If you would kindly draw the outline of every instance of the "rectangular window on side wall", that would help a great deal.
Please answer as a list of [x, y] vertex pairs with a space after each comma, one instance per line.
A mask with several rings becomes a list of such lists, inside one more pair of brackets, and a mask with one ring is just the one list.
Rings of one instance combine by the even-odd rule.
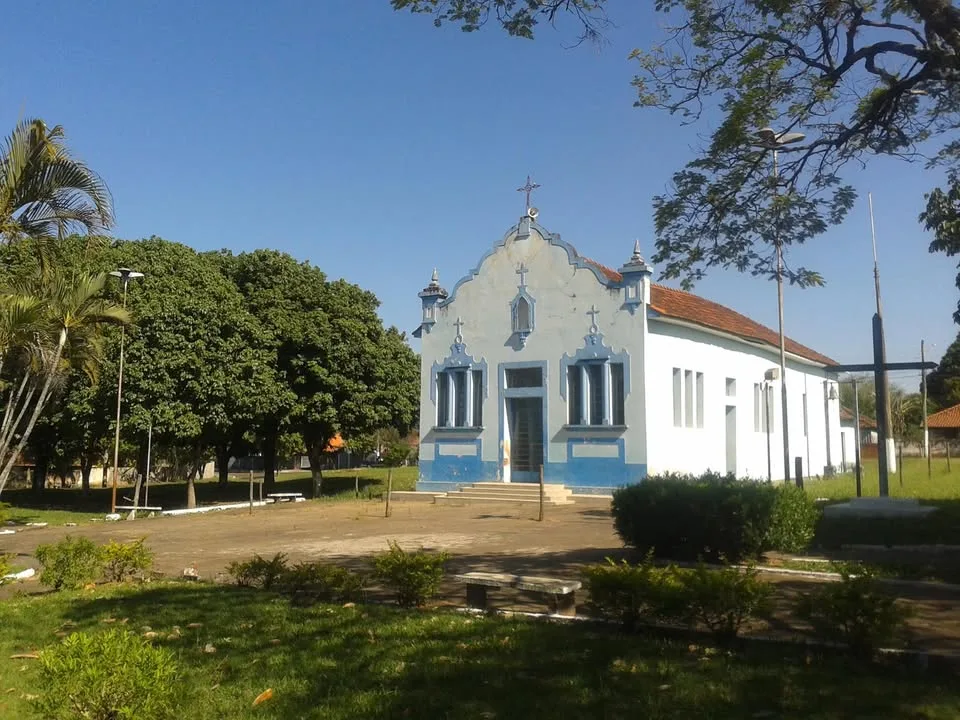
[[699, 429], [704, 427], [704, 375], [700, 372], [696, 372], [696, 425]]
[[473, 384], [472, 390], [473, 394], [473, 414], [472, 423], [474, 427], [481, 427], [483, 424], [483, 417], [482, 413], [483, 407], [483, 374], [482, 370], [472, 370]]
[[754, 428], [755, 432], [763, 432], [763, 420], [764, 416], [762, 398], [762, 386], [758, 383], [753, 384], [754, 396]]
[[450, 417], [449, 413], [450, 405], [450, 379], [447, 371], [437, 372], [437, 427], [446, 427], [450, 425]]
[[684, 370], [684, 405], [685, 425], [689, 428], [694, 426], [694, 385], [693, 372], [689, 370]]
[[613, 425], [625, 425], [625, 392], [624, 365], [621, 363], [610, 363], [610, 370], [612, 403], [612, 416], [611, 421]]
[[809, 435], [808, 420], [808, 415], [807, 394], [803, 392], [802, 399], [804, 437]]
[[680, 368], [673, 368], [673, 419], [675, 427], [682, 427], [682, 377]]
[[581, 367], [577, 365], [572, 365], [567, 368], [567, 394], [568, 416], [568, 424], [573, 425], [580, 425], [582, 422], [582, 380]]
[[727, 397], [736, 397], [736, 380], [733, 378], [726, 378], [725, 391]]
[[776, 418], [775, 397], [773, 385], [767, 385], [766, 390], [764, 424], [763, 431], [773, 433], [776, 431], [775, 418]]

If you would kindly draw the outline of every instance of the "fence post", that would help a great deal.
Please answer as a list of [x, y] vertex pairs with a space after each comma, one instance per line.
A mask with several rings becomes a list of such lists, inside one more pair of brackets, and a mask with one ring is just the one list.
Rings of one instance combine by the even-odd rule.
[[542, 463], [539, 467], [539, 508], [538, 521], [543, 521], [544, 513], [544, 474]]
[[903, 448], [902, 440], [898, 449], [899, 478], [899, 481], [901, 489], [903, 486], [903, 454], [902, 456]]
[[355, 499], [359, 499], [359, 472], [358, 470], [355, 474]]
[[249, 472], [249, 514], [252, 515], [253, 514], [254, 492], [254, 475], [253, 471], [252, 466]]
[[385, 517], [391, 517], [391, 505], [392, 483], [392, 467], [388, 468], [387, 485], [386, 505], [385, 512]]

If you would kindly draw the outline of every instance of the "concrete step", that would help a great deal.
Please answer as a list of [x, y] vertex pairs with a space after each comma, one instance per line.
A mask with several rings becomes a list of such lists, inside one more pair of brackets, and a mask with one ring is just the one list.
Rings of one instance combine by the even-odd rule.
[[[435, 504], [461, 504], [484, 503], [497, 503], [526, 504], [535, 505], [539, 503], [539, 498], [517, 497], [505, 497], [501, 495], [487, 495], [456, 493], [452, 493], [445, 496], [437, 496], [435, 500]], [[572, 500], [563, 500], [544, 497], [544, 505], [562, 505], [573, 504]]]
[[[519, 495], [539, 496], [540, 493], [537, 487], [530, 488], [520, 487], [514, 485], [508, 484], [497, 487], [481, 486], [466, 486], [459, 489], [458, 492], [479, 492], [489, 494], [505, 493]], [[548, 490], [545, 486], [544, 491], [544, 495], [553, 497], [560, 496], [567, 496], [573, 493], [570, 490], [562, 487], [557, 487]]]
[[[463, 491], [448, 493], [445, 497], [467, 497], [465, 498], [480, 497], [487, 498], [494, 497], [499, 498], [505, 501], [522, 500], [535, 502], [539, 502], [539, 496], [530, 494], [520, 493], [508, 493], [504, 492], [494, 493], [487, 493], [477, 490], [463, 490]], [[565, 496], [553, 495], [555, 496], [544, 495], [544, 502], [564, 502], [570, 499], [569, 496]]]
[[[461, 489], [461, 490], [472, 489], [487, 492], [508, 492], [523, 493], [539, 495], [539, 488], [538, 484], [525, 483], [508, 483], [480, 482]], [[563, 485], [553, 484], [544, 484], [544, 495], [569, 495], [573, 493]]]

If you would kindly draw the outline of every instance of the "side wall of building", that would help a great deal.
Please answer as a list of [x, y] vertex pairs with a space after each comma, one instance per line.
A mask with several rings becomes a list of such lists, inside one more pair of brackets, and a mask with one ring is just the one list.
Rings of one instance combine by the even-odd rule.
[[[768, 471], [767, 435], [762, 421], [764, 372], [779, 365], [777, 349], [760, 346], [753, 348], [739, 340], [652, 318], [647, 341], [647, 394], [648, 468], [651, 474], [667, 471], [698, 473], [711, 470], [723, 473], [734, 470], [739, 477], [766, 479]], [[793, 478], [796, 458], [801, 458], [805, 476], [822, 475], [827, 465], [841, 466], [841, 438], [838, 400], [830, 400], [822, 369], [788, 358], [787, 373], [790, 474]], [[771, 382], [772, 410], [769, 436], [771, 473], [774, 480], [784, 478], [781, 390], [779, 381]], [[679, 376], [679, 408], [676, 399], [677, 372]]]

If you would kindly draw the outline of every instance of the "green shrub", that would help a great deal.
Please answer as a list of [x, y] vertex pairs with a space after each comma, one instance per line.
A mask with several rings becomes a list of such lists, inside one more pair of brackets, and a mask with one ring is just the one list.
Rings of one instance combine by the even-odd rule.
[[286, 553], [276, 553], [272, 559], [266, 560], [258, 554], [250, 560], [242, 562], [232, 562], [227, 568], [227, 572], [234, 577], [237, 584], [241, 586], [261, 588], [267, 590], [271, 589], [284, 574], [287, 570]]
[[777, 487], [777, 494], [764, 549], [776, 550], [781, 552], [798, 553], [808, 548], [814, 536], [821, 513], [815, 502], [806, 491], [793, 485], [785, 484]]
[[383, 453], [383, 462], [388, 466], [397, 467], [403, 464], [411, 455], [411, 448], [409, 444], [401, 441], [390, 444]]
[[768, 616], [771, 607], [772, 587], [766, 582], [759, 579], [757, 571], [753, 568], [741, 569], [730, 566], [712, 570], [701, 563], [697, 568], [677, 571], [681, 587], [682, 615], [690, 625], [702, 625], [712, 633], [718, 641], [727, 642], [735, 639], [746, 620]]
[[55, 590], [79, 588], [86, 584], [94, 582], [101, 577], [103, 569], [102, 551], [89, 538], [67, 536], [55, 544], [40, 545], [35, 552], [36, 557], [43, 567], [39, 577], [39, 581]]
[[49, 720], [72, 720], [79, 717], [94, 720], [162, 720], [177, 717], [176, 704], [184, 686], [178, 682], [179, 672], [174, 656], [168, 650], [154, 647], [145, 640], [130, 632], [114, 629], [106, 632], [70, 634], [63, 642], [42, 651], [39, 658], [41, 695], [34, 705], [37, 714]]
[[13, 556], [9, 554], [0, 554], [0, 584], [5, 583], [4, 576], [11, 573], [12, 567], [11, 563]]
[[9, 517], [10, 505], [4, 502], [0, 502], [0, 524], [5, 524]]
[[144, 545], [145, 537], [129, 543], [118, 543], [111, 539], [106, 545], [101, 546], [100, 550], [103, 567], [104, 576], [107, 581], [122, 582], [133, 577], [139, 572], [149, 570], [153, 563], [153, 552]]
[[776, 486], [707, 472], [699, 476], [672, 474], [650, 477], [638, 484], [620, 488], [614, 492], [612, 508], [616, 530], [624, 542], [644, 552], [652, 550], [658, 557], [685, 560], [707, 559], [714, 562], [724, 558], [732, 562], [759, 557], [764, 550], [774, 549], [795, 551], [808, 543], [815, 528], [816, 510], [800, 489], [787, 486]]
[[298, 598], [308, 597], [319, 601], [336, 602], [358, 601], [362, 599], [365, 581], [362, 576], [345, 568], [320, 562], [300, 562], [285, 571], [279, 581], [280, 591]]
[[644, 561], [636, 565], [631, 565], [625, 561], [618, 564], [608, 558], [606, 563], [587, 567], [583, 571], [584, 586], [590, 597], [589, 605], [594, 614], [619, 622], [627, 629], [633, 629], [644, 620], [671, 620], [677, 615], [680, 598], [678, 594], [679, 586], [676, 580], [676, 573], [674, 567], [656, 567], [652, 561], [652, 554], [648, 553]]
[[395, 590], [397, 603], [403, 607], [420, 606], [436, 594], [444, 574], [444, 565], [450, 556], [446, 552], [432, 553], [421, 549], [414, 552], [404, 552], [396, 542], [391, 542], [389, 551], [376, 556], [374, 560], [375, 576], [382, 582]]
[[827, 584], [810, 592], [800, 598], [795, 609], [797, 615], [810, 623], [814, 631], [823, 640], [844, 642], [852, 653], [862, 658], [870, 658], [879, 647], [893, 643], [905, 627], [906, 608], [899, 605], [894, 598], [879, 592], [875, 575], [869, 569], [858, 567], [852, 568], [840, 566], [838, 570], [842, 576], [840, 581]]

